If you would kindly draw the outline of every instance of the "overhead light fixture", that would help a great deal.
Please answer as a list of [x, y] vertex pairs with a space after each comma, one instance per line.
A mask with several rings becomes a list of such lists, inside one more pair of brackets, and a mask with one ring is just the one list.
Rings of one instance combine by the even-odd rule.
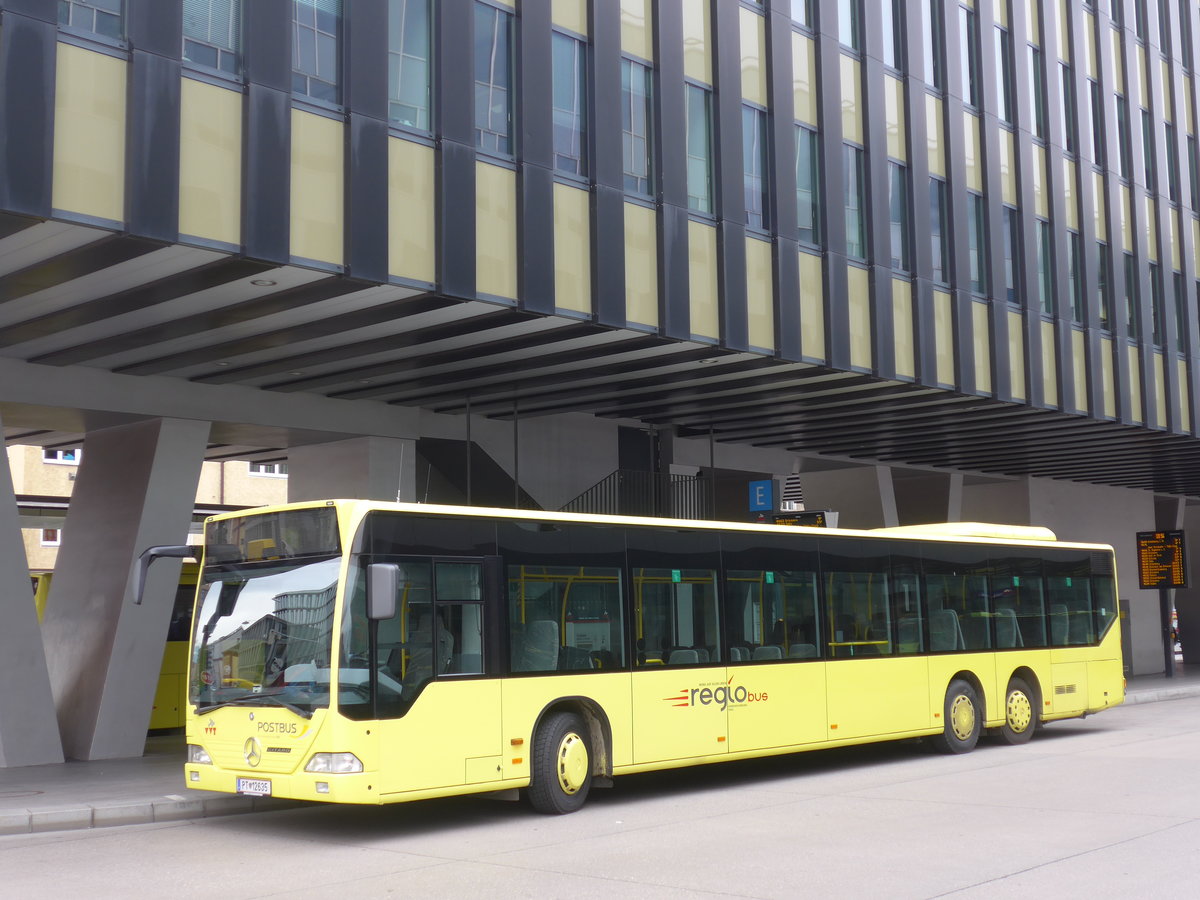
[[291, 376], [300, 376], [304, 375], [304, 372], [300, 371], [292, 371], [288, 373]]
[[278, 283], [276, 281], [267, 279], [253, 279], [250, 283], [256, 286], [274, 286]]
[[698, 360], [699, 364], [704, 365], [708, 365], [715, 364], [721, 361], [721, 357], [711, 357], [709, 358], [705, 358]]
[[214, 364], [219, 367], [227, 367], [231, 364], [227, 361], [219, 361]]

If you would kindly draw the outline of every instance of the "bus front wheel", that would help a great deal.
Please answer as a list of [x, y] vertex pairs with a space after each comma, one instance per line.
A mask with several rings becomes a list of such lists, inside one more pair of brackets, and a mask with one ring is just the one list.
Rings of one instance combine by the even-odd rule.
[[531, 780], [527, 794], [530, 805], [538, 812], [546, 814], [565, 814], [579, 809], [585, 801], [592, 781], [591, 757], [586, 727], [581, 717], [571, 712], [556, 712], [547, 717], [539, 727], [534, 739]]
[[1024, 680], [1013, 676], [1008, 685], [1005, 698], [1005, 721], [1003, 726], [995, 731], [995, 736], [1004, 743], [1015, 745], [1028, 742], [1032, 737], [1036, 729], [1038, 712], [1035, 694]]
[[942, 734], [933, 737], [933, 745], [942, 752], [955, 754], [968, 752], [976, 746], [980, 736], [982, 725], [982, 718], [980, 705], [976, 691], [966, 680], [956, 679], [949, 684], [944, 702], [943, 715], [944, 726]]

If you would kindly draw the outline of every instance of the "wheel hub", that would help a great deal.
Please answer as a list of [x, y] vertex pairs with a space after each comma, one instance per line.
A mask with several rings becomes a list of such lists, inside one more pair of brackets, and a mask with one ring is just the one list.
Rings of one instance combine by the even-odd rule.
[[951, 727], [955, 736], [958, 740], [965, 741], [970, 738], [974, 730], [976, 720], [974, 706], [970, 698], [960, 693], [952, 701], [950, 712]]
[[588, 773], [588, 754], [586, 746], [580, 735], [572, 732], [564, 735], [558, 750], [558, 778], [559, 784], [565, 794], [575, 794], [582, 788], [586, 781]]
[[1032, 705], [1028, 697], [1022, 690], [1013, 690], [1008, 696], [1006, 706], [1006, 715], [1009, 728], [1016, 733], [1022, 733], [1029, 728], [1033, 718]]

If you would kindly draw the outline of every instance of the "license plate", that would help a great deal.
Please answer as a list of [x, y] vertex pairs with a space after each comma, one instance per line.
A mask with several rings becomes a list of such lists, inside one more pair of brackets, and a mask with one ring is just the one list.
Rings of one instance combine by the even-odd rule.
[[266, 779], [237, 778], [236, 789], [238, 793], [259, 796], [271, 796], [271, 781]]

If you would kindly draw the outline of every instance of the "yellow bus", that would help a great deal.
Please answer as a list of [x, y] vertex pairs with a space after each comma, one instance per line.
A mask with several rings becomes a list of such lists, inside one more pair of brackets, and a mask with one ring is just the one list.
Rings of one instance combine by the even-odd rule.
[[[1026, 742], [1042, 722], [1086, 715], [1121, 703], [1124, 696], [1113, 552], [1108, 546], [1057, 542], [1047, 529], [962, 524], [860, 531], [352, 501], [323, 501], [221, 515], [208, 520], [189, 662], [186, 778], [189, 788], [310, 800], [378, 804], [471, 793], [521, 790], [535, 810], [568, 813], [617, 775], [876, 741], [923, 737], [947, 752], [969, 752], [985, 731], [1011, 745]], [[141, 574], [158, 555], [185, 555], [187, 548], [158, 547], [143, 553]]]

